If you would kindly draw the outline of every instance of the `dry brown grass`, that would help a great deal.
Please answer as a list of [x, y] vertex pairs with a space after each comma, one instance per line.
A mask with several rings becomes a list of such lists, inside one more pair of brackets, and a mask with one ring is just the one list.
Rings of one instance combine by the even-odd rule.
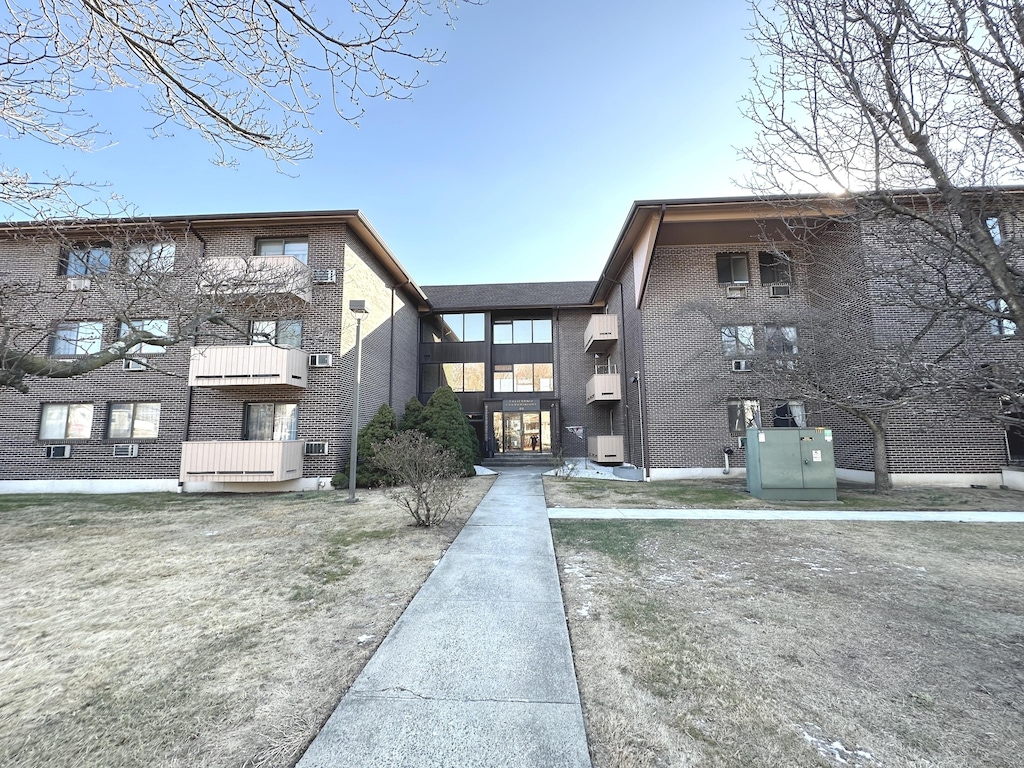
[[1024, 749], [1024, 532], [1022, 526], [890, 523], [553, 521], [556, 548], [595, 767], [649, 766], [913, 768], [1019, 767]]
[[468, 493], [443, 527], [428, 530], [410, 526], [411, 519], [378, 491], [361, 492], [359, 504], [345, 505], [342, 493], [238, 496], [0, 497], [0, 760], [0, 765], [25, 766], [254, 766], [291, 766], [403, 610], [492, 482], [478, 477], [468, 482]]

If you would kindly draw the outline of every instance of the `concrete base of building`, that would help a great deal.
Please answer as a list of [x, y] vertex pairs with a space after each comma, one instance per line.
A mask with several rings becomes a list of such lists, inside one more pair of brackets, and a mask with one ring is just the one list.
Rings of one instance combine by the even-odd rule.
[[0, 481], [0, 494], [113, 494], [170, 492], [175, 493], [179, 491], [177, 478], [152, 478], [150, 479], [60, 479], [38, 480], [14, 480]]
[[1024, 467], [1017, 466], [1011, 467], [1001, 467], [1001, 485], [1009, 489], [1024, 491]]
[[330, 477], [310, 477], [278, 482], [185, 482], [181, 490], [185, 493], [263, 493], [299, 492], [325, 490], [331, 490]]
[[669, 480], [713, 479], [746, 478], [746, 470], [742, 467], [731, 467], [728, 474], [724, 474], [724, 468], [650, 468], [649, 473], [650, 481]]
[[[891, 478], [894, 488], [929, 487], [959, 487], [982, 486], [997, 488], [1003, 483], [1002, 475], [998, 473], [892, 473]], [[874, 473], [867, 471], [841, 469], [837, 468], [837, 478], [841, 480], [872, 485], [874, 484]]]

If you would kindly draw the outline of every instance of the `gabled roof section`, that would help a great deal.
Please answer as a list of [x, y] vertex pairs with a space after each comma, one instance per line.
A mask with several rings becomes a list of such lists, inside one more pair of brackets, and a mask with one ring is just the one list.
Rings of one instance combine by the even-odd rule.
[[423, 290], [435, 311], [455, 311], [509, 309], [521, 309], [592, 306], [591, 299], [597, 283], [591, 281], [573, 282], [456, 285], [423, 286]]

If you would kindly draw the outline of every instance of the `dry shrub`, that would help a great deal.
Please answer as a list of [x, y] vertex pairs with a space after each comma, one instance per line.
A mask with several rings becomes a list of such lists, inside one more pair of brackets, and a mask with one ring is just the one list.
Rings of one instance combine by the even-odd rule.
[[375, 466], [389, 474], [396, 486], [384, 490], [387, 496], [397, 502], [411, 514], [417, 525], [429, 527], [443, 522], [463, 492], [463, 469], [455, 453], [441, 446], [421, 432], [410, 430], [399, 434], [378, 446], [372, 460]]

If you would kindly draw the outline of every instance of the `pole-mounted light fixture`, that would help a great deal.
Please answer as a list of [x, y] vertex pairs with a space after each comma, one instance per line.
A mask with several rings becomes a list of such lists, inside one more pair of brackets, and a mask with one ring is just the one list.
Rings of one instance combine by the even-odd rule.
[[361, 322], [368, 317], [369, 313], [367, 309], [365, 300], [349, 300], [349, 310], [356, 322], [355, 356], [351, 442], [349, 480], [349, 494], [347, 502], [356, 502], [356, 484], [359, 419], [361, 368]]

